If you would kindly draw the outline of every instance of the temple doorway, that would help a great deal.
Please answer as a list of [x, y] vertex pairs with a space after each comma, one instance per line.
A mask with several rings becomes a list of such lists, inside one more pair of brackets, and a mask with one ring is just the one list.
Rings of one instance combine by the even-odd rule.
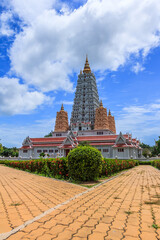
[[66, 156], [69, 154], [70, 150], [71, 149], [66, 149]]

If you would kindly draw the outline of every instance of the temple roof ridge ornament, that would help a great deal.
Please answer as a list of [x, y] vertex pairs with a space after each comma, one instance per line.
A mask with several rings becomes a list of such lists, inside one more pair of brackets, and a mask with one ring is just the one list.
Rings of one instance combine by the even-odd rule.
[[61, 111], [64, 111], [64, 107], [62, 102], [61, 109]]
[[103, 104], [101, 99], [100, 103], [100, 107], [103, 107]]
[[91, 71], [88, 60], [88, 55], [86, 55], [86, 60], [84, 68], [83, 73], [91, 73]]

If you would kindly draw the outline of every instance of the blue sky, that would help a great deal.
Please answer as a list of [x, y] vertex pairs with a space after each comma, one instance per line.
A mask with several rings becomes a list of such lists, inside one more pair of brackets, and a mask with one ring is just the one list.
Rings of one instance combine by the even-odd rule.
[[96, 77], [99, 95], [103, 102], [104, 106], [110, 109], [116, 120], [117, 134], [121, 131], [124, 133], [128, 132], [145, 143], [152, 145], [160, 134], [160, 21], [160, 0], [141, 1], [135, 0], [95, 0], [81, 1], [75, 0], [69, 1], [47, 0], [2, 0], [0, 8], [0, 138], [3, 145], [10, 147], [15, 146], [20, 147], [23, 140], [26, 136], [35, 137], [41, 137], [53, 130], [56, 116], [56, 112], [60, 110], [62, 101], [70, 119], [78, 72], [84, 67], [86, 52], [88, 55], [90, 66]]

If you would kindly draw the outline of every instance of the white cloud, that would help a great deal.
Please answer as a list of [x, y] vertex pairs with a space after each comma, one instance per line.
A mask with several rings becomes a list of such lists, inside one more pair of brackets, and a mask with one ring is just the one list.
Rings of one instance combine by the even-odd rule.
[[26, 23], [31, 24], [39, 15], [43, 14], [44, 11], [49, 9], [55, 4], [55, 0], [19, 0], [9, 0], [8, 4], [10, 4], [10, 6], [14, 11], [17, 15], [18, 14], [21, 19]]
[[153, 142], [153, 137], [154, 136], [155, 138], [159, 136], [160, 130], [160, 104], [156, 103], [149, 103], [151, 104], [147, 104], [140, 106], [131, 106], [123, 108], [116, 121], [117, 129], [117, 133], [121, 131], [124, 133], [129, 132], [133, 133], [133, 136], [136, 136], [142, 141], [148, 137], [152, 138], [152, 139], [149, 140]]
[[[120, 65], [124, 65], [132, 53], [138, 57], [140, 50], [145, 57], [151, 49], [159, 45], [160, 17], [160, 4], [159, 0], [142, 1], [136, 0], [124, 1], [114, 0], [90, 0], [84, 5], [70, 13], [60, 14], [50, 7], [56, 3], [52, 0], [44, 1], [33, 0], [28, 1], [12, 0], [13, 6], [20, 17], [27, 19], [29, 25], [24, 27], [23, 32], [17, 36], [10, 52], [10, 56], [12, 65], [12, 69], [15, 73], [23, 78], [27, 84], [32, 84], [43, 91], [49, 91], [59, 89], [63, 89], [67, 91], [72, 91], [72, 85], [68, 76], [74, 71], [78, 71], [83, 66], [85, 54], [88, 53], [91, 67], [95, 70], [99, 70], [103, 71], [107, 69], [116, 70]], [[142, 70], [142, 66], [137, 65], [135, 71]], [[26, 2], [27, 7], [23, 6]]]
[[19, 84], [19, 83], [18, 79], [14, 78], [10, 78], [4, 77], [0, 79], [0, 115], [8, 115], [21, 114], [25, 114], [30, 112], [36, 108], [38, 106], [44, 103], [50, 99], [42, 93], [37, 91], [29, 91], [27, 86], [23, 84]]
[[9, 37], [10, 36], [14, 34], [14, 32], [11, 28], [9, 24], [9, 22], [12, 18], [12, 14], [9, 10], [9, 12], [2, 12], [2, 14], [0, 16], [0, 35], [5, 35]]
[[141, 65], [141, 64], [137, 62], [132, 68], [132, 71], [136, 73], [136, 74], [146, 69]]

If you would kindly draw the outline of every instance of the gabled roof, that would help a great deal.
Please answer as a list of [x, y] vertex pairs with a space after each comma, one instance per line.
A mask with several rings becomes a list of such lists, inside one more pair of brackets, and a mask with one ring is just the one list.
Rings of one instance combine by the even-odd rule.
[[116, 144], [126, 144], [126, 137], [125, 139], [124, 134], [123, 136], [121, 131], [116, 139]]

